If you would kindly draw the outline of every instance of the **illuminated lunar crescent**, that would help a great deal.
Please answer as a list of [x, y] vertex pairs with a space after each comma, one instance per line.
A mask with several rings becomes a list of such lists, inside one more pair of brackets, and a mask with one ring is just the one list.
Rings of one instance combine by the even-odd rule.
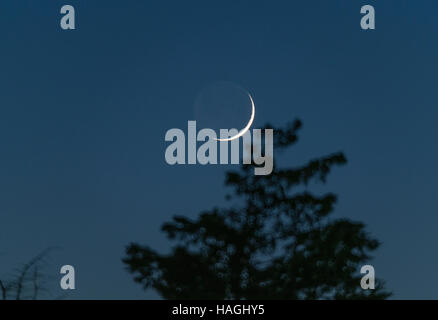
[[223, 138], [215, 139], [217, 141], [231, 141], [237, 139], [246, 133], [250, 128], [254, 120], [255, 114], [255, 105], [253, 100], [250, 94], [248, 94], [249, 97], [251, 102], [252, 108], [251, 116], [249, 121], [247, 125], [235, 135], [231, 137], [227, 138]]

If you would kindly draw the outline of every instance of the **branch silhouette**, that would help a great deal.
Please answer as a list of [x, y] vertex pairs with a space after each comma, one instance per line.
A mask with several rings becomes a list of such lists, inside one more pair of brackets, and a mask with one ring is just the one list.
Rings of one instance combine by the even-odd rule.
[[0, 280], [1, 299], [7, 300], [10, 296], [17, 300], [29, 299], [36, 300], [41, 292], [48, 291], [45, 286], [44, 279], [45, 277], [42, 271], [42, 265], [50, 252], [53, 248], [48, 248], [41, 252], [26, 263], [20, 268], [16, 269], [16, 274], [9, 280]]

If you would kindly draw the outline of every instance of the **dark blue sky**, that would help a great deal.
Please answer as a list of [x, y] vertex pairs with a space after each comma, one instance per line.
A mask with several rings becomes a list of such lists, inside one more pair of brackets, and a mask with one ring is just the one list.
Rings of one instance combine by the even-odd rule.
[[[70, 298], [155, 298], [157, 294], [144, 291], [134, 283], [121, 262], [126, 244], [136, 241], [164, 251], [170, 247], [159, 226], [175, 213], [193, 217], [202, 210], [225, 204], [223, 181], [227, 166], [168, 166], [164, 160], [165, 132], [171, 128], [185, 128], [188, 120], [193, 120], [195, 99], [204, 88], [219, 81], [229, 81], [245, 88], [253, 95], [257, 108], [255, 128], [268, 121], [279, 126], [297, 117], [304, 122], [300, 143], [280, 160], [282, 164], [295, 165], [315, 157], [342, 150], [350, 161], [347, 166], [334, 170], [327, 185], [316, 190], [337, 192], [339, 199], [334, 216], [364, 221], [371, 233], [384, 243], [373, 262], [378, 277], [385, 279], [395, 298], [436, 298], [438, 256], [434, 250], [438, 240], [437, 191], [436, 187], [438, 155], [436, 148], [438, 25], [436, 21], [437, 1], [377, 1], [162, 1], [158, 4], [138, 0], [108, 1], [75, 0], [67, 1], [7, 0], [0, 3], [0, 276], [50, 245], [60, 247], [52, 255], [49, 270], [57, 282], [60, 265], [67, 264], [76, 266], [77, 288]], [[360, 7], [366, 4], [376, 5], [377, 31], [367, 32], [360, 30]], [[59, 9], [66, 3], [76, 7], [77, 31], [61, 31]], [[63, 294], [57, 285], [53, 295]]]

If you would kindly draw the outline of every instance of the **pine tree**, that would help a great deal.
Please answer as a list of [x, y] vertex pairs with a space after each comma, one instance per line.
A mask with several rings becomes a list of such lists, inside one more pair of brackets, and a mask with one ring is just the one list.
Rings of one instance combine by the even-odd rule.
[[[123, 261], [134, 276], [135, 281], [143, 284], [145, 288], [154, 288], [163, 298], [171, 299], [384, 299], [391, 295], [383, 287], [383, 281], [377, 280], [376, 290], [363, 290], [360, 286], [360, 268], [371, 259], [371, 253], [379, 247], [380, 243], [366, 232], [364, 224], [346, 219], [329, 219], [337, 199], [334, 194], [316, 195], [307, 190], [312, 182], [325, 182], [333, 166], [345, 165], [347, 161], [343, 153], [339, 152], [310, 161], [301, 167], [281, 169], [274, 166], [272, 174], [265, 176], [254, 176], [252, 166], [244, 165], [237, 172], [228, 172], [225, 184], [233, 189], [238, 206], [232, 205], [228, 209], [217, 208], [201, 213], [195, 221], [182, 216], [175, 216], [171, 222], [165, 223], [162, 227], [168, 238], [176, 243], [170, 254], [161, 254], [148, 247], [133, 243], [128, 246]], [[302, 123], [297, 120], [282, 129], [274, 129], [274, 147], [276, 152], [294, 145], [298, 139], [297, 135]]]

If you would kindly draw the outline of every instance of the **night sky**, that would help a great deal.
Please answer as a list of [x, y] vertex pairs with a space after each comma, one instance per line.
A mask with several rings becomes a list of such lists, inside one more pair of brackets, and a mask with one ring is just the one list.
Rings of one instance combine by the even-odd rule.
[[[299, 165], [310, 159], [343, 150], [349, 162], [331, 173], [327, 185], [317, 185], [315, 191], [336, 193], [339, 197], [334, 215], [364, 222], [369, 232], [384, 243], [371, 263], [395, 298], [425, 299], [436, 298], [438, 255], [434, 252], [438, 237], [437, 170], [436, 125], [438, 94], [436, 87], [438, 68], [437, 1], [372, 0], [232, 1], [151, 1], [43, 0], [2, 0], [0, 6], [0, 275], [5, 275], [47, 247], [55, 247], [46, 271], [54, 278], [52, 296], [61, 296], [59, 268], [66, 263], [76, 268], [76, 290], [68, 293], [70, 299], [93, 299], [158, 298], [157, 294], [134, 283], [121, 261], [125, 246], [134, 241], [166, 253], [170, 244], [160, 230], [160, 225], [177, 213], [194, 217], [202, 210], [225, 205], [224, 173], [235, 166], [169, 166], [164, 159], [166, 131], [171, 128], [187, 129], [187, 120], [196, 120], [196, 98], [208, 87], [224, 81], [248, 90], [254, 99], [257, 111], [253, 128], [260, 128], [267, 122], [280, 126], [298, 117], [304, 122], [299, 144], [287, 153], [276, 156], [282, 165]], [[360, 27], [360, 7], [366, 4], [374, 5], [376, 10], [376, 31], [363, 31]], [[65, 31], [60, 28], [60, 9], [66, 3], [76, 8], [76, 30]]]

